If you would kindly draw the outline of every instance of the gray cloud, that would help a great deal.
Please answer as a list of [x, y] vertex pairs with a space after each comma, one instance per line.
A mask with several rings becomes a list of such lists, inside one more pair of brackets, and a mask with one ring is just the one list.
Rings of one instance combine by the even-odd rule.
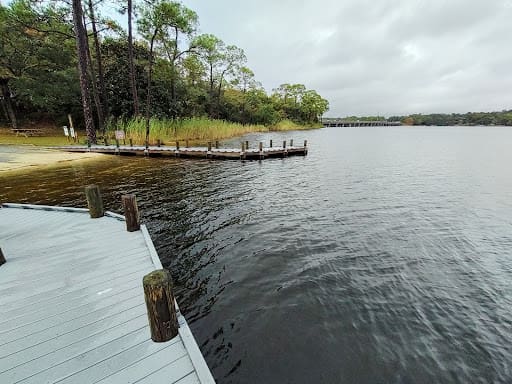
[[268, 91], [282, 83], [303, 83], [309, 88], [315, 89], [330, 101], [330, 116], [448, 112], [487, 111], [512, 108], [512, 78], [509, 74], [512, 64], [512, 52], [509, 47], [512, 36], [512, 0], [347, 0], [285, 1], [263, 0], [250, 2], [227, 0], [185, 0], [184, 4], [198, 12], [202, 32], [214, 33], [228, 43], [238, 45], [246, 51], [249, 65]]

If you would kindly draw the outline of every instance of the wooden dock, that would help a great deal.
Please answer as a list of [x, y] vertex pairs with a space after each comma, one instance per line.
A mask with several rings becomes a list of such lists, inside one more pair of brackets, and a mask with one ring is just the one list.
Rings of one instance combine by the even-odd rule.
[[176, 304], [177, 321], [179, 325], [177, 336], [166, 342], [154, 342], [150, 331], [142, 281], [144, 275], [162, 267], [147, 230], [143, 224], [138, 231], [127, 232], [123, 216], [108, 212], [101, 218], [91, 219], [87, 209], [10, 204], [3, 204], [0, 209], [0, 253], [6, 261], [0, 268], [0, 384], [21, 383], [177, 383], [181, 384], [215, 383], [186, 321]]
[[150, 156], [154, 157], [165, 156], [191, 158], [225, 159], [228, 160], [261, 160], [269, 158], [280, 158], [290, 156], [306, 156], [308, 152], [307, 141], [304, 141], [304, 146], [294, 146], [292, 140], [288, 145], [285, 140], [278, 146], [274, 146], [271, 141], [270, 146], [264, 148], [263, 143], [259, 143], [255, 148], [250, 148], [248, 142], [242, 143], [240, 148], [219, 148], [217, 143], [215, 146], [210, 143], [205, 147], [190, 147], [186, 145], [182, 147], [179, 142], [173, 146], [155, 145], [149, 146], [123, 145], [118, 143], [109, 145], [100, 145], [84, 146], [74, 145], [57, 147], [58, 149], [73, 152], [94, 152], [106, 154]]

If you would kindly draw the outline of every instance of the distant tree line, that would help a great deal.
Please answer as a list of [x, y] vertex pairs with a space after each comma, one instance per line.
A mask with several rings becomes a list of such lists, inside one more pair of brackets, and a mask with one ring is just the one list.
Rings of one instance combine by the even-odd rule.
[[443, 126], [466, 125], [503, 125], [512, 126], [512, 110], [505, 110], [500, 112], [470, 112], [462, 114], [419, 114], [415, 114], [407, 116], [392, 116], [387, 119], [389, 121], [400, 121], [407, 125], [432, 125]]
[[[176, 119], [199, 116], [245, 123], [272, 125], [286, 118], [300, 124], [316, 122], [328, 108], [328, 102], [315, 91], [306, 89], [303, 84], [282, 84], [268, 95], [250, 69], [243, 49], [226, 43], [212, 34], [198, 34], [198, 17], [196, 13], [179, 2], [164, 0], [118, 2], [102, 0], [52, 0], [43, 2], [35, 0], [16, 0], [7, 5], [0, 5], [0, 119], [14, 127], [18, 126], [20, 118], [35, 120], [45, 119], [61, 123], [68, 112], [81, 119], [91, 141], [95, 141], [96, 131], [104, 131], [108, 122], [135, 117], [162, 117]], [[127, 32], [113, 20], [102, 16], [100, 11], [107, 6], [116, 8], [126, 17]]]

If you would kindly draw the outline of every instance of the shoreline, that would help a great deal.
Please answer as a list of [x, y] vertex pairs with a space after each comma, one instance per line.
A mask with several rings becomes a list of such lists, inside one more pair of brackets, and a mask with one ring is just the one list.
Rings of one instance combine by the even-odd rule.
[[21, 173], [25, 173], [37, 170], [43, 168], [56, 168], [67, 165], [70, 163], [78, 163], [94, 161], [99, 161], [106, 158], [106, 155], [95, 153], [76, 153], [66, 152], [54, 149], [42, 148], [34, 146], [8, 145], [0, 145], [0, 177], [5, 176], [10, 176]]

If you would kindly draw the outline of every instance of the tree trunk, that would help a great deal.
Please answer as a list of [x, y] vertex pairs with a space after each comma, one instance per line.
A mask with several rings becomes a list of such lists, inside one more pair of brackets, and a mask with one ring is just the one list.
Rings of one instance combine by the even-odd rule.
[[89, 143], [96, 144], [96, 132], [92, 115], [87, 77], [87, 40], [85, 28], [82, 19], [82, 9], [81, 0], [72, 0], [72, 4], [73, 20], [75, 32], [77, 50], [79, 78], [80, 84], [82, 102], [87, 138], [88, 136]]
[[131, 90], [133, 99], [134, 115], [137, 116], [139, 115], [139, 104], [137, 88], [136, 81], [134, 61], [133, 45], [132, 28], [132, 9], [133, 7], [132, 0], [128, 0], [128, 52], [129, 60], [130, 80]]
[[210, 118], [213, 118], [213, 109], [214, 91], [214, 86], [213, 69], [213, 65], [214, 64], [210, 63], [210, 97], [209, 114]]
[[151, 84], [152, 80], [153, 58], [153, 53], [154, 41], [158, 32], [158, 29], [156, 29], [151, 39], [150, 46], [148, 74], [147, 98], [146, 103], [146, 145], [149, 145], [150, 117], [151, 119]]
[[102, 118], [103, 122], [100, 127], [101, 130], [104, 134], [105, 128], [104, 124], [105, 118], [109, 115], [108, 100], [105, 85], [105, 80], [102, 59], [101, 51], [95, 17], [94, 8], [92, 0], [89, 0], [88, 2], [90, 17], [92, 25], [94, 45], [95, 49], [96, 62], [98, 73], [97, 83], [100, 91], [101, 99]]
[[7, 114], [13, 129], [18, 129], [18, 124], [11, 98], [11, 94], [8, 83], [10, 79], [0, 79], [1, 94], [3, 98], [5, 107], [7, 111]]
[[[86, 51], [87, 55], [87, 65], [92, 87], [92, 93], [94, 102], [96, 109], [98, 120], [98, 129], [102, 132], [104, 125], [104, 118], [103, 109], [100, 97], [97, 86], [97, 82], [96, 73], [95, 69], [92, 63], [92, 60], [89, 43], [88, 39], [86, 39], [86, 43], [87, 47]], [[84, 25], [86, 25], [85, 13], [83, 16]]]
[[176, 79], [177, 75], [176, 70], [176, 63], [178, 51], [178, 29], [179, 28], [175, 27], [175, 36], [173, 53], [171, 61], [171, 68], [172, 72], [171, 77], [171, 89], [172, 111], [172, 117], [174, 120], [177, 116], [176, 99]]

